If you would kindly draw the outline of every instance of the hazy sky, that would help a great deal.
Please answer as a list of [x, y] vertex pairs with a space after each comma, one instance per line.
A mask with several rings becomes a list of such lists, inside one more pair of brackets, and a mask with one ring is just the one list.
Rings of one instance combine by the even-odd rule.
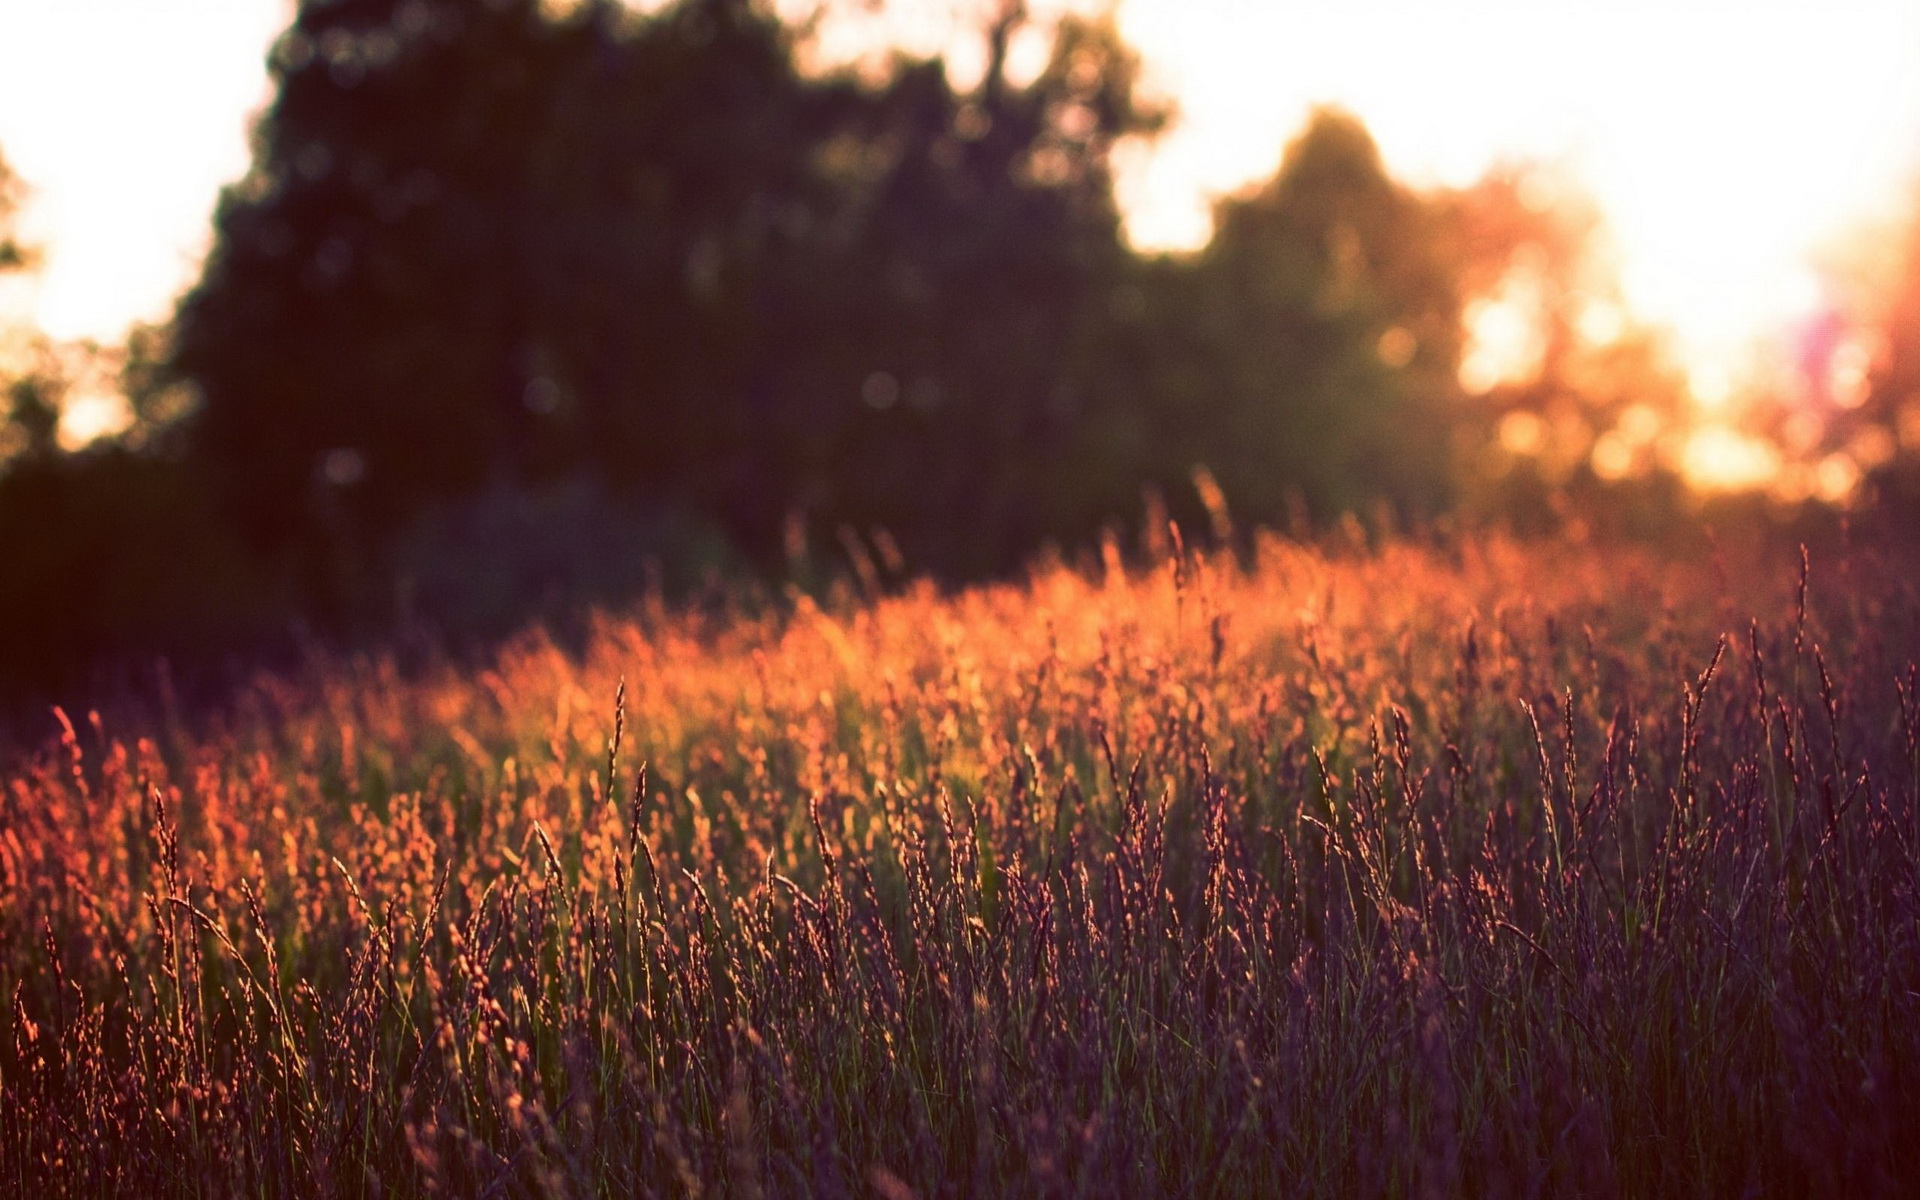
[[[1881, 0], [1709, 3], [1552, 2], [1119, 0], [1121, 29], [1147, 56], [1149, 84], [1177, 101], [1182, 120], [1155, 150], [1127, 163], [1121, 190], [1135, 240], [1147, 245], [1188, 246], [1205, 237], [1206, 198], [1268, 174], [1312, 103], [1337, 102], [1368, 121], [1394, 170], [1417, 182], [1465, 183], [1502, 155], [1547, 156], [1570, 168], [1597, 194], [1612, 224], [1630, 303], [1643, 315], [1674, 324], [1696, 365], [1730, 364], [1751, 339], [1819, 299], [1806, 256], [1852, 222], [1897, 211], [1920, 167], [1920, 2]], [[262, 54], [292, 8], [286, 0], [0, 0], [0, 147], [34, 189], [28, 229], [49, 251], [43, 275], [6, 299], [57, 335], [114, 338], [130, 319], [162, 317], [204, 250], [215, 191], [246, 167], [246, 120], [268, 95]], [[893, 0], [904, 26], [929, 49], [946, 37], [969, 0]]]
[[268, 97], [263, 53], [292, 9], [284, 0], [0, 0], [0, 150], [32, 188], [27, 232], [46, 249], [45, 269], [25, 300], [35, 318], [54, 335], [115, 338], [132, 319], [165, 317], [173, 295], [190, 279], [207, 242], [212, 205], [219, 186], [246, 170], [246, 118]]

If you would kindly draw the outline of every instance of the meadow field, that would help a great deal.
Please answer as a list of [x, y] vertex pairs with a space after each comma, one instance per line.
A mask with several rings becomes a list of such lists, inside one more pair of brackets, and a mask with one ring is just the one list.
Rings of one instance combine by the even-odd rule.
[[1191, 1196], [1897, 1195], [1920, 1190], [1920, 606], [1911, 569], [1870, 546], [1687, 561], [1639, 550], [1436, 536], [1312, 546], [1264, 536], [1238, 555], [1165, 545], [1143, 558], [1034, 567], [1022, 581], [944, 593], [927, 584], [603, 616], [581, 647], [529, 633], [477, 668], [339, 655], [257, 682], [216, 713], [68, 712], [44, 747], [0, 767], [0, 1191], [8, 1195]]

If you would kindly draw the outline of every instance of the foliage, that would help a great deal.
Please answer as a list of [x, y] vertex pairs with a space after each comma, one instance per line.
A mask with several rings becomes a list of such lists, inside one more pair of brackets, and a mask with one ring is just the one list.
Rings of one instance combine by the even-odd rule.
[[[254, 170], [223, 199], [214, 254], [174, 325], [170, 370], [204, 399], [190, 439], [235, 519], [260, 546], [356, 545], [365, 563], [422, 511], [480, 493], [581, 477], [713, 520], [751, 562], [789, 558], [795, 527], [896, 545], [914, 566], [960, 579], [1013, 569], [1045, 543], [1081, 543], [1137, 505], [1143, 486], [1178, 493], [1201, 467], [1247, 517], [1273, 523], [1302, 508], [1320, 520], [1383, 503], [1407, 517], [1454, 507], [1491, 429], [1459, 402], [1464, 311], [1503, 282], [1518, 251], [1549, 246], [1562, 273], [1581, 265], [1589, 230], [1523, 211], [1512, 186], [1420, 194], [1391, 180], [1363, 126], [1338, 112], [1318, 113], [1265, 185], [1219, 203], [1216, 238], [1196, 257], [1140, 259], [1121, 240], [1109, 160], [1116, 145], [1159, 130], [1169, 115], [1139, 91], [1137, 58], [1109, 23], [1067, 18], [1050, 29], [1050, 58], [1031, 81], [1009, 78], [1007, 49], [1029, 18], [1011, 3], [983, 29], [987, 64], [976, 86], [956, 88], [943, 61], [901, 59], [868, 74], [802, 72], [804, 33], [747, 0], [680, 0], [644, 16], [601, 2], [555, 12], [530, 0], [474, 8], [422, 0], [305, 4], [273, 55], [280, 93], [258, 127]], [[1558, 403], [1575, 383], [1557, 351], [1533, 391]]]
[[[46, 455], [54, 449], [58, 412], [56, 404], [59, 382], [47, 359], [45, 339], [0, 324], [0, 414], [0, 468], [17, 455]], [[24, 184], [0, 155], [0, 278], [31, 268], [37, 260], [37, 251], [21, 241], [16, 230], [17, 215], [25, 193]]]
[[23, 199], [25, 188], [23, 183], [10, 167], [4, 156], [0, 156], [0, 274], [32, 266], [36, 256], [33, 249], [19, 240], [15, 227], [18, 211]]
[[43, 698], [51, 688], [88, 682], [86, 668], [134, 665], [148, 671], [156, 654], [169, 652], [197, 662], [256, 646], [278, 629], [291, 605], [287, 569], [247, 556], [231, 536], [224, 536], [205, 486], [181, 462], [108, 444], [70, 455], [45, 455], [19, 459], [0, 475], [0, 610], [5, 620], [0, 645], [0, 719], [29, 697]]
[[[879, 85], [798, 71], [794, 30], [746, 0], [684, 0], [644, 17], [603, 2], [555, 18], [533, 0], [488, 5], [363, 0], [303, 6], [273, 55], [280, 93], [258, 128], [254, 170], [222, 200], [215, 253], [178, 317], [173, 368], [205, 397], [195, 439], [239, 517], [264, 545], [312, 536], [324, 509], [344, 512], [356, 536], [378, 539], [430, 502], [482, 487], [582, 472], [714, 515], [751, 551], [777, 550], [788, 513], [818, 508], [825, 523], [887, 524], [941, 566], [1008, 566], [1037, 542], [1033, 529], [1000, 531], [1035, 493], [1033, 473], [1061, 438], [1033, 441], [1035, 414], [1072, 364], [1089, 292], [1123, 258], [1105, 163], [1112, 143], [1155, 124], [1132, 94], [1133, 59], [1106, 26], [1067, 21], [1057, 32], [1051, 65], [1024, 87], [1007, 82], [1003, 62], [1017, 7], [988, 32], [994, 55], [976, 94], [958, 94], [939, 63], [902, 63]], [[963, 545], [937, 543], [959, 506], [976, 500], [995, 513]]]
[[[223, 200], [214, 255], [177, 319], [172, 370], [205, 397], [194, 440], [235, 515], [263, 545], [343, 538], [375, 547], [424, 509], [482, 491], [582, 476], [715, 521], [751, 562], [779, 563], [799, 528], [896, 545], [914, 566], [962, 579], [1012, 569], [1046, 543], [1081, 543], [1137, 506], [1143, 486], [1179, 493], [1200, 466], [1249, 518], [1273, 523], [1302, 506], [1318, 520], [1384, 503], [1406, 517], [1452, 508], [1483, 429], [1459, 402], [1464, 312], [1548, 222], [1513, 220], [1512, 188], [1420, 193], [1391, 180], [1363, 126], [1339, 112], [1320, 112], [1265, 185], [1220, 203], [1215, 240], [1197, 256], [1141, 259], [1121, 240], [1110, 165], [1115, 146], [1161, 129], [1169, 115], [1138, 88], [1138, 60], [1108, 22], [1066, 19], [1049, 29], [1050, 58], [1031, 81], [1010, 79], [1006, 52], [1029, 18], [1013, 3], [985, 26], [986, 66], [976, 86], [957, 88], [942, 61], [899, 58], [865, 74], [802, 72], [805, 33], [744, 0], [679, 0], [645, 16], [597, 2], [556, 14], [530, 0], [473, 9], [418, 0], [306, 4], [274, 54], [281, 92], [259, 126], [254, 171]], [[1588, 231], [1569, 229], [1552, 244], [1571, 262]]]
[[1920, 504], [1920, 194], [1915, 194], [1905, 225], [1892, 235], [1875, 237], [1865, 251], [1873, 267], [1858, 267], [1840, 290], [1851, 293], [1841, 303], [1833, 326], [1818, 331], [1825, 343], [1809, 348], [1815, 370], [1800, 408], [1811, 409], [1820, 421], [1817, 437], [1789, 427], [1781, 432], [1798, 437], [1782, 438], [1808, 459], [1835, 454], [1862, 473], [1870, 499], [1909, 520]]
[[1141, 277], [1142, 311], [1120, 339], [1146, 336], [1136, 348], [1115, 347], [1115, 376], [1129, 406], [1146, 416], [1163, 478], [1183, 479], [1196, 463], [1208, 467], [1239, 512], [1265, 523], [1279, 523], [1299, 501], [1322, 520], [1385, 500], [1405, 515], [1432, 514], [1452, 500], [1451, 409], [1457, 410], [1462, 292], [1444, 205], [1391, 181], [1369, 134], [1355, 118], [1322, 109], [1289, 147], [1273, 179], [1216, 205], [1214, 238], [1194, 260], [1159, 263]]
[[1138, 572], [1043, 568], [1019, 584], [736, 614], [649, 609], [604, 621], [577, 658], [534, 636], [473, 671], [344, 658], [259, 683], [226, 717], [203, 724], [107, 712], [6, 766], [0, 800], [0, 1178], [9, 1192], [352, 1194], [1116, 1195], [1907, 1194], [1920, 1176], [1920, 668], [1920, 611], [1904, 564], [1859, 551], [1794, 568], [1729, 560], [1713, 571], [1589, 547], [1526, 550], [1493, 538], [1327, 551], [1265, 538], [1251, 561], [1179, 552]]
[[[0, 518], [0, 561], [35, 564], [0, 628], [35, 631], [32, 652], [8, 656], [0, 698], [39, 704], [111, 657], [183, 651], [202, 660], [310, 625], [337, 639], [433, 626], [458, 643], [645, 587], [704, 588], [711, 573], [807, 585], [838, 556], [873, 578], [923, 572], [950, 583], [1006, 575], [1051, 546], [1085, 546], [1142, 511], [1310, 530], [1357, 511], [1417, 522], [1452, 512], [1541, 532], [1580, 518], [1611, 530], [1664, 533], [1683, 499], [1642, 430], [1681, 394], [1651, 339], [1592, 346], [1575, 337], [1576, 299], [1594, 291], [1591, 224], [1530, 204], [1517, 174], [1459, 190], [1414, 190], [1391, 178], [1357, 119], [1318, 112], [1265, 183], [1218, 203], [1216, 237], [1195, 255], [1139, 256], [1122, 240], [1111, 172], [1115, 149], [1162, 129], [1170, 113], [1140, 86], [1139, 61], [1109, 20], [1065, 18], [1038, 30], [1021, 3], [1000, 4], [985, 21], [981, 78], [956, 84], [943, 60], [896, 59], [837, 72], [814, 67], [809, 28], [754, 0], [684, 0], [640, 9], [614, 0], [306, 0], [271, 53], [276, 95], [255, 126], [252, 168], [222, 196], [204, 272], [168, 322], [98, 354], [36, 338], [6, 386], [0, 455], [32, 475], [0, 490]], [[1460, 385], [1476, 308], [1537, 276], [1549, 348], [1536, 371], [1472, 397]], [[112, 365], [129, 406], [109, 452], [70, 462], [72, 413]], [[1044, 36], [1048, 53], [1030, 79], [1009, 64], [1020, 36]], [[1626, 474], [1603, 479], [1596, 465], [1607, 448]], [[1516, 453], [1506, 433], [1547, 431]], [[530, 532], [535, 512], [570, 528]], [[11, 199], [0, 178], [0, 246]]]
[[[1633, 320], [1607, 258], [1602, 219], [1594, 203], [1551, 167], [1535, 165], [1500, 167], [1445, 200], [1467, 325], [1504, 320], [1513, 345], [1472, 349], [1461, 362], [1464, 391], [1452, 415], [1461, 508], [1468, 513], [1502, 518], [1523, 529], [1540, 533], [1570, 519], [1643, 537], [1673, 527], [1686, 506], [1678, 471], [1679, 446], [1697, 415], [1687, 379], [1661, 332]], [[1488, 362], [1486, 350], [1502, 348], [1513, 362]]]

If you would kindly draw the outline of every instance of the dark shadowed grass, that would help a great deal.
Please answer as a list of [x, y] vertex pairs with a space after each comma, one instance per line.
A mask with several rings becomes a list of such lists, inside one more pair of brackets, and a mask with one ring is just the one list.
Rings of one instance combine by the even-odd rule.
[[1866, 552], [1754, 571], [1666, 565], [1625, 551], [1524, 548], [1491, 539], [1341, 555], [1265, 540], [1249, 565], [1186, 554], [1143, 574], [1038, 569], [1027, 584], [723, 618], [651, 612], [604, 624], [579, 659], [529, 638], [484, 671], [408, 680], [374, 660], [262, 684], [220, 730], [163, 738], [86, 721], [6, 773], [0, 834], [0, 1190], [189, 1194], [1254, 1195], [1897, 1195], [1920, 1184], [1920, 600], [1902, 571]]

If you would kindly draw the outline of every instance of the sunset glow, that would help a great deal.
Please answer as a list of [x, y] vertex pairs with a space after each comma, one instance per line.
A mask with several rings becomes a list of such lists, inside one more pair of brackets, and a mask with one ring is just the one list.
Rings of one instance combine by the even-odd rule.
[[3, 1194], [1171, 1196], [1534, 1195], [1920, 1195], [1920, 0], [0, 0], [0, 1114]]
[[[1393, 170], [1416, 184], [1466, 184], [1501, 159], [1534, 158], [1554, 163], [1599, 199], [1631, 314], [1672, 327], [1703, 400], [1717, 397], [1756, 345], [1820, 309], [1824, 292], [1811, 257], [1855, 225], [1899, 211], [1920, 161], [1920, 6], [1861, 0], [1781, 4], [1417, 3], [1395, 0], [1313, 7], [1226, 0], [1122, 0], [1116, 10], [1123, 34], [1144, 53], [1147, 86], [1176, 103], [1180, 120], [1156, 146], [1131, 148], [1120, 169], [1130, 236], [1144, 248], [1188, 249], [1208, 237], [1210, 200], [1266, 176], [1313, 104], [1336, 103], [1367, 121]], [[0, 1], [0, 145], [35, 190], [27, 227], [49, 250], [41, 278], [7, 299], [55, 335], [115, 338], [130, 319], [160, 317], [197, 266], [216, 189], [245, 168], [245, 122], [268, 93], [261, 56], [288, 14], [287, 0], [194, 0], [162, 5], [113, 0], [52, 4]], [[976, 0], [895, 0], [882, 16], [838, 16], [825, 27], [823, 57], [847, 57], [883, 39], [950, 54], [957, 77], [979, 69]]]
[[1730, 372], [1754, 342], [1818, 308], [1823, 298], [1811, 255], [1856, 222], [1880, 217], [1909, 199], [1920, 133], [1920, 6], [1889, 3], [1663, 4], [1457, 4], [1365, 3], [1310, 9], [1246, 3], [1131, 0], [1120, 10], [1123, 29], [1148, 53], [1151, 77], [1178, 99], [1184, 120], [1124, 178], [1133, 235], [1140, 242], [1185, 247], [1206, 237], [1205, 197], [1269, 169], [1311, 102], [1339, 103], [1365, 118], [1394, 169], [1414, 181], [1464, 185], [1501, 157], [1534, 157], [1561, 165], [1597, 197], [1610, 229], [1626, 299], [1636, 316], [1673, 326], [1689, 366], [1699, 373]]

